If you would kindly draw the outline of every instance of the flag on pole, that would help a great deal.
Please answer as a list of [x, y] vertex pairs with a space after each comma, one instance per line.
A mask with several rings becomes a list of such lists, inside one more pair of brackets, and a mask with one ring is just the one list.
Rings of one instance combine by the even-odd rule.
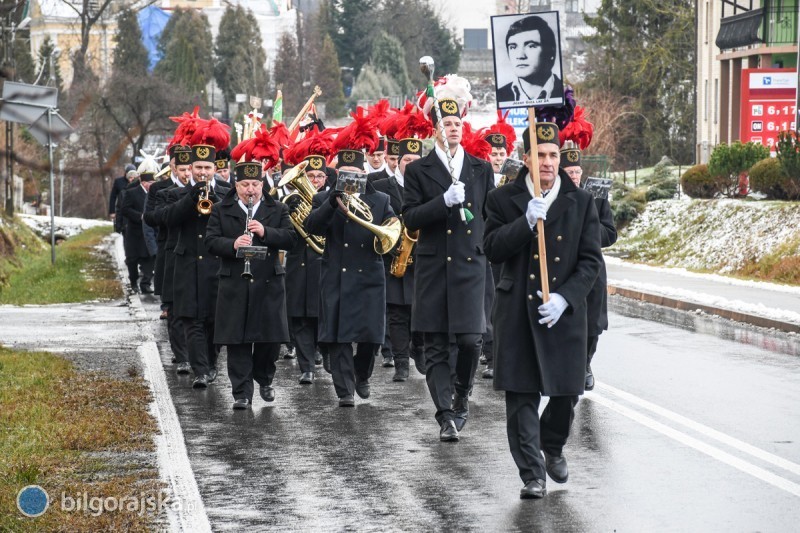
[[274, 102], [272, 118], [273, 122], [283, 122], [283, 115], [282, 96], [282, 92], [279, 88]]

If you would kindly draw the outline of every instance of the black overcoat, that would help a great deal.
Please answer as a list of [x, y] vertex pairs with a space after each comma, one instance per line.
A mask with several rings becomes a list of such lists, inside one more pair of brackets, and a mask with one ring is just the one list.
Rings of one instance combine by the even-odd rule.
[[[386, 278], [386, 298], [387, 304], [400, 305], [412, 305], [414, 286], [414, 263], [412, 262], [407, 268], [405, 274], [402, 278], [398, 278], [390, 274], [390, 268], [395, 256], [390, 253], [384, 255], [385, 270]], [[395, 213], [399, 213], [402, 211], [403, 189], [399, 184], [394, 176], [374, 181], [373, 185], [377, 191], [382, 192], [388, 195], [390, 199], [390, 204]]]
[[159, 225], [165, 228], [164, 259], [164, 270], [160, 295], [162, 303], [172, 303], [174, 299], [173, 282], [175, 266], [175, 257], [174, 250], [177, 244], [181, 226], [168, 224], [167, 217], [170, 207], [181, 197], [183, 188], [173, 184], [172, 186], [159, 190], [156, 197], [156, 204], [152, 212], [145, 213], [145, 219], [154, 225]]
[[320, 285], [320, 279], [322, 259], [322, 255], [312, 250], [305, 240], [298, 236], [295, 246], [287, 253], [286, 262], [287, 313], [289, 317], [318, 317], [319, 313]]
[[154, 274], [154, 284], [155, 294], [160, 295], [163, 285], [165, 265], [165, 252], [164, 248], [168, 232], [166, 227], [163, 223], [158, 223], [150, 216], [159, 205], [158, 195], [160, 191], [176, 186], [170, 178], [155, 182], [151, 185], [147, 195], [144, 214], [144, 222], [155, 229], [156, 235], [157, 253]]
[[279, 251], [293, 248], [297, 237], [290, 221], [287, 206], [265, 195], [252, 217], [266, 228], [263, 239], [253, 234], [253, 246], [265, 246], [269, 248], [265, 260], [251, 259], [250, 268], [253, 278], [249, 281], [241, 277], [244, 267], [244, 259], [237, 257], [232, 243], [245, 232], [247, 214], [238, 203], [238, 196], [231, 194], [213, 206], [206, 233], [205, 244], [210, 253], [220, 257], [219, 283], [216, 313], [214, 343], [223, 345], [262, 342], [280, 343], [289, 341], [289, 336], [286, 309], [285, 271], [280, 259]]
[[122, 215], [126, 218], [125, 227], [125, 233], [124, 246], [126, 258], [130, 259], [145, 258], [155, 254], [150, 254], [145, 237], [143, 223], [143, 215], [147, 194], [137, 179], [124, 191], [121, 209]]
[[[594, 336], [598, 335], [608, 328], [607, 303], [607, 276], [605, 263], [603, 260], [599, 274], [587, 298], [588, 326], [588, 334]], [[598, 212], [600, 224], [600, 241], [602, 249], [612, 245], [617, 241], [617, 231], [614, 224], [612, 212], [608, 200], [603, 198], [595, 198], [595, 205]]]
[[[385, 279], [383, 259], [374, 249], [375, 234], [355, 222], [349, 220], [338, 207], [333, 208], [328, 200], [330, 190], [315, 195], [312, 204], [312, 211], [306, 219], [305, 228], [313, 234], [325, 237], [326, 243], [321, 262], [319, 321], [319, 342], [342, 343], [357, 342], [382, 344], [385, 338]], [[379, 225], [395, 215], [385, 194], [377, 192], [368, 184], [366, 193], [359, 197], [369, 206], [373, 216], [373, 224]]]
[[482, 241], [484, 232], [484, 206], [488, 192], [494, 188], [492, 171], [490, 163], [465, 154], [460, 180], [465, 184], [465, 206], [475, 217], [467, 226], [461, 221], [458, 207], [448, 208], [442, 196], [452, 183], [449, 172], [433, 150], [429, 155], [406, 166], [403, 211], [403, 219], [409, 231], [420, 230], [416, 249], [412, 330], [422, 332], [481, 333], [486, 329], [484, 302], [486, 263]]
[[598, 215], [591, 194], [576, 187], [562, 170], [560, 192], [548, 211], [544, 226], [550, 292], [559, 294], [567, 300], [568, 307], [553, 328], [538, 324], [541, 317], [538, 311], [541, 300], [536, 293], [541, 289], [538, 246], [535, 230], [531, 230], [525, 214], [531, 196], [525, 184], [528, 173], [524, 170], [515, 181], [492, 192], [487, 200], [487, 220], [485, 242], [487, 257], [494, 263], [502, 263], [492, 316], [494, 331], [494, 389], [524, 393], [541, 393], [548, 396], [583, 394], [585, 378], [587, 331], [586, 298], [598, 275], [602, 261]]
[[[209, 215], [201, 215], [196, 208], [197, 201], [191, 196], [192, 187], [189, 186], [175, 190], [178, 198], [167, 210], [167, 224], [177, 226], [179, 233], [174, 251], [175, 263], [173, 278], [173, 295], [175, 316], [213, 321], [216, 313], [216, 305], [220, 259], [208, 252], [204, 242]], [[215, 188], [218, 202], [227, 193], [228, 189], [217, 184]]]

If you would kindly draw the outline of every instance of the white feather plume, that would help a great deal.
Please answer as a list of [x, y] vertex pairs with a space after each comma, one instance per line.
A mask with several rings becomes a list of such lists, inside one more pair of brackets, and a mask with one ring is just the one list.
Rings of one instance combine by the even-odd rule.
[[155, 174], [159, 172], [161, 168], [156, 159], [155, 153], [152, 155], [140, 150], [140, 153], [143, 159], [139, 166], [137, 170], [140, 174], [145, 173], [150, 173]]

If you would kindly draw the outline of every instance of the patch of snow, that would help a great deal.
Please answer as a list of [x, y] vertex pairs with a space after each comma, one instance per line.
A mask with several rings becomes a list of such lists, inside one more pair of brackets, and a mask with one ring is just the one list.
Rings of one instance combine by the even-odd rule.
[[[87, 229], [100, 226], [111, 226], [112, 222], [101, 220], [65, 217], [54, 217], [55, 229], [55, 234], [64, 238], [69, 238], [78, 234]], [[49, 216], [19, 214], [20, 219], [38, 235], [49, 239], [50, 231], [50, 224], [51, 220]]]

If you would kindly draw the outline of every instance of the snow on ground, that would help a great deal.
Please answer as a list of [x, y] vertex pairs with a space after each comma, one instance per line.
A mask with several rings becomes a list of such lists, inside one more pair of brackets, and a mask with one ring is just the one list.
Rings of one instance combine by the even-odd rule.
[[[70, 238], [89, 228], [101, 226], [110, 226], [112, 223], [108, 221], [92, 219], [61, 217], [56, 216], [54, 219], [55, 235], [65, 238]], [[31, 215], [19, 214], [20, 219], [34, 231], [38, 235], [49, 238], [50, 232], [50, 224], [51, 220], [49, 216]]]
[[618, 253], [628, 251], [647, 258], [654, 249], [669, 249], [675, 251], [663, 261], [665, 265], [693, 269], [712, 269], [722, 273], [737, 271], [749, 261], [758, 260], [781, 251], [781, 247], [788, 246], [790, 250], [796, 250], [800, 239], [800, 202], [748, 201], [723, 199], [710, 201], [700, 200], [685, 201], [663, 200], [648, 203], [646, 210], [621, 232], [619, 242], [611, 249]]

